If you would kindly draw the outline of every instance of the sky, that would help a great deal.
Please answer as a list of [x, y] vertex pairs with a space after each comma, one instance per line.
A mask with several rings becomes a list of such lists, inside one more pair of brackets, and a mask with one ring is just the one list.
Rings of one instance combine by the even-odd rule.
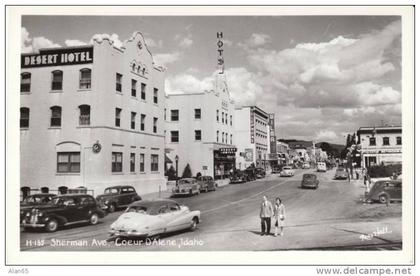
[[217, 32], [223, 32], [225, 71], [230, 93], [236, 106], [255, 105], [269, 113], [275, 113], [276, 134], [277, 138], [313, 140], [344, 144], [346, 134], [356, 132], [361, 126], [401, 125], [401, 17], [392, 16], [181, 16], [23, 16], [22, 21], [22, 53], [35, 52], [41, 48], [74, 46], [90, 44], [95, 37], [109, 37], [118, 48], [137, 30], [145, 36], [147, 46], [153, 55], [154, 62], [167, 68], [165, 84], [166, 93], [193, 93], [213, 88], [214, 77], [217, 73]]

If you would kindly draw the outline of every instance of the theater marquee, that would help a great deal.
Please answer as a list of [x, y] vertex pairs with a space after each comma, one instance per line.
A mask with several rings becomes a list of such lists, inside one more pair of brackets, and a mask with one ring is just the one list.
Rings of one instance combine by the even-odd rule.
[[43, 67], [48, 66], [59, 66], [68, 65], [87, 64], [93, 62], [93, 47], [91, 46], [89, 47], [78, 48], [68, 49], [50, 49], [41, 50], [39, 54], [21, 55], [21, 68]]

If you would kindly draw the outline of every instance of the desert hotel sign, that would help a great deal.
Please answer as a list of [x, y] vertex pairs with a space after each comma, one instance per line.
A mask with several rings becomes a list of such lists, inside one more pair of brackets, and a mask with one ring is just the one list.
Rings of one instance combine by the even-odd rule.
[[41, 50], [39, 54], [21, 55], [21, 68], [43, 67], [48, 66], [61, 66], [68, 65], [87, 64], [93, 62], [93, 47], [72, 48], [62, 49]]

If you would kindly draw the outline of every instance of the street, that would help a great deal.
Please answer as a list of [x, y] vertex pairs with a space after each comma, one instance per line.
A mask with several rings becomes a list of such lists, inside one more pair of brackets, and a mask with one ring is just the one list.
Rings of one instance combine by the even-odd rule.
[[[80, 250], [93, 251], [111, 250], [126, 251], [163, 251], [174, 250], [197, 251], [220, 250], [244, 251], [265, 250], [308, 250], [312, 249], [327, 250], [351, 250], [387, 248], [387, 250], [401, 250], [402, 235], [401, 224], [401, 203], [394, 202], [388, 207], [384, 204], [365, 204], [361, 201], [364, 191], [363, 182], [359, 180], [333, 180], [335, 169], [322, 173], [314, 172], [314, 168], [305, 170], [297, 170], [295, 176], [289, 178], [281, 177], [277, 174], [268, 175], [265, 179], [239, 184], [232, 184], [221, 187], [216, 192], [202, 193], [197, 196], [174, 199], [180, 203], [186, 205], [192, 210], [201, 210], [201, 221], [197, 230], [193, 232], [185, 231], [161, 236], [159, 240], [129, 241], [107, 241], [110, 225], [121, 214], [122, 210], [109, 214], [96, 226], [84, 225], [67, 227], [54, 233], [46, 233], [41, 231], [21, 232], [21, 250], [56, 251], [76, 251]], [[284, 236], [260, 236], [260, 227], [259, 210], [261, 201], [264, 194], [272, 203], [277, 196], [281, 198], [286, 208], [286, 218]], [[303, 173], [316, 173], [320, 183], [319, 188], [315, 190], [300, 189], [300, 184]], [[170, 194], [166, 192], [160, 195], [167, 198]], [[272, 223], [272, 234], [274, 230], [274, 223]]]

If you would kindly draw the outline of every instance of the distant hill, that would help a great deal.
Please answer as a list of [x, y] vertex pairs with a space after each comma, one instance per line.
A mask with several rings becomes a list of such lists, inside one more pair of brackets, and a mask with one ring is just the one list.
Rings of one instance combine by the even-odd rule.
[[[331, 155], [335, 157], [339, 157], [341, 152], [345, 147], [345, 145], [336, 144], [325, 142], [319, 142], [315, 144], [315, 145], [323, 150], [327, 152], [327, 154]], [[286, 143], [292, 148], [305, 148], [312, 147], [312, 141], [299, 140], [293, 139], [278, 139], [278, 141]]]

